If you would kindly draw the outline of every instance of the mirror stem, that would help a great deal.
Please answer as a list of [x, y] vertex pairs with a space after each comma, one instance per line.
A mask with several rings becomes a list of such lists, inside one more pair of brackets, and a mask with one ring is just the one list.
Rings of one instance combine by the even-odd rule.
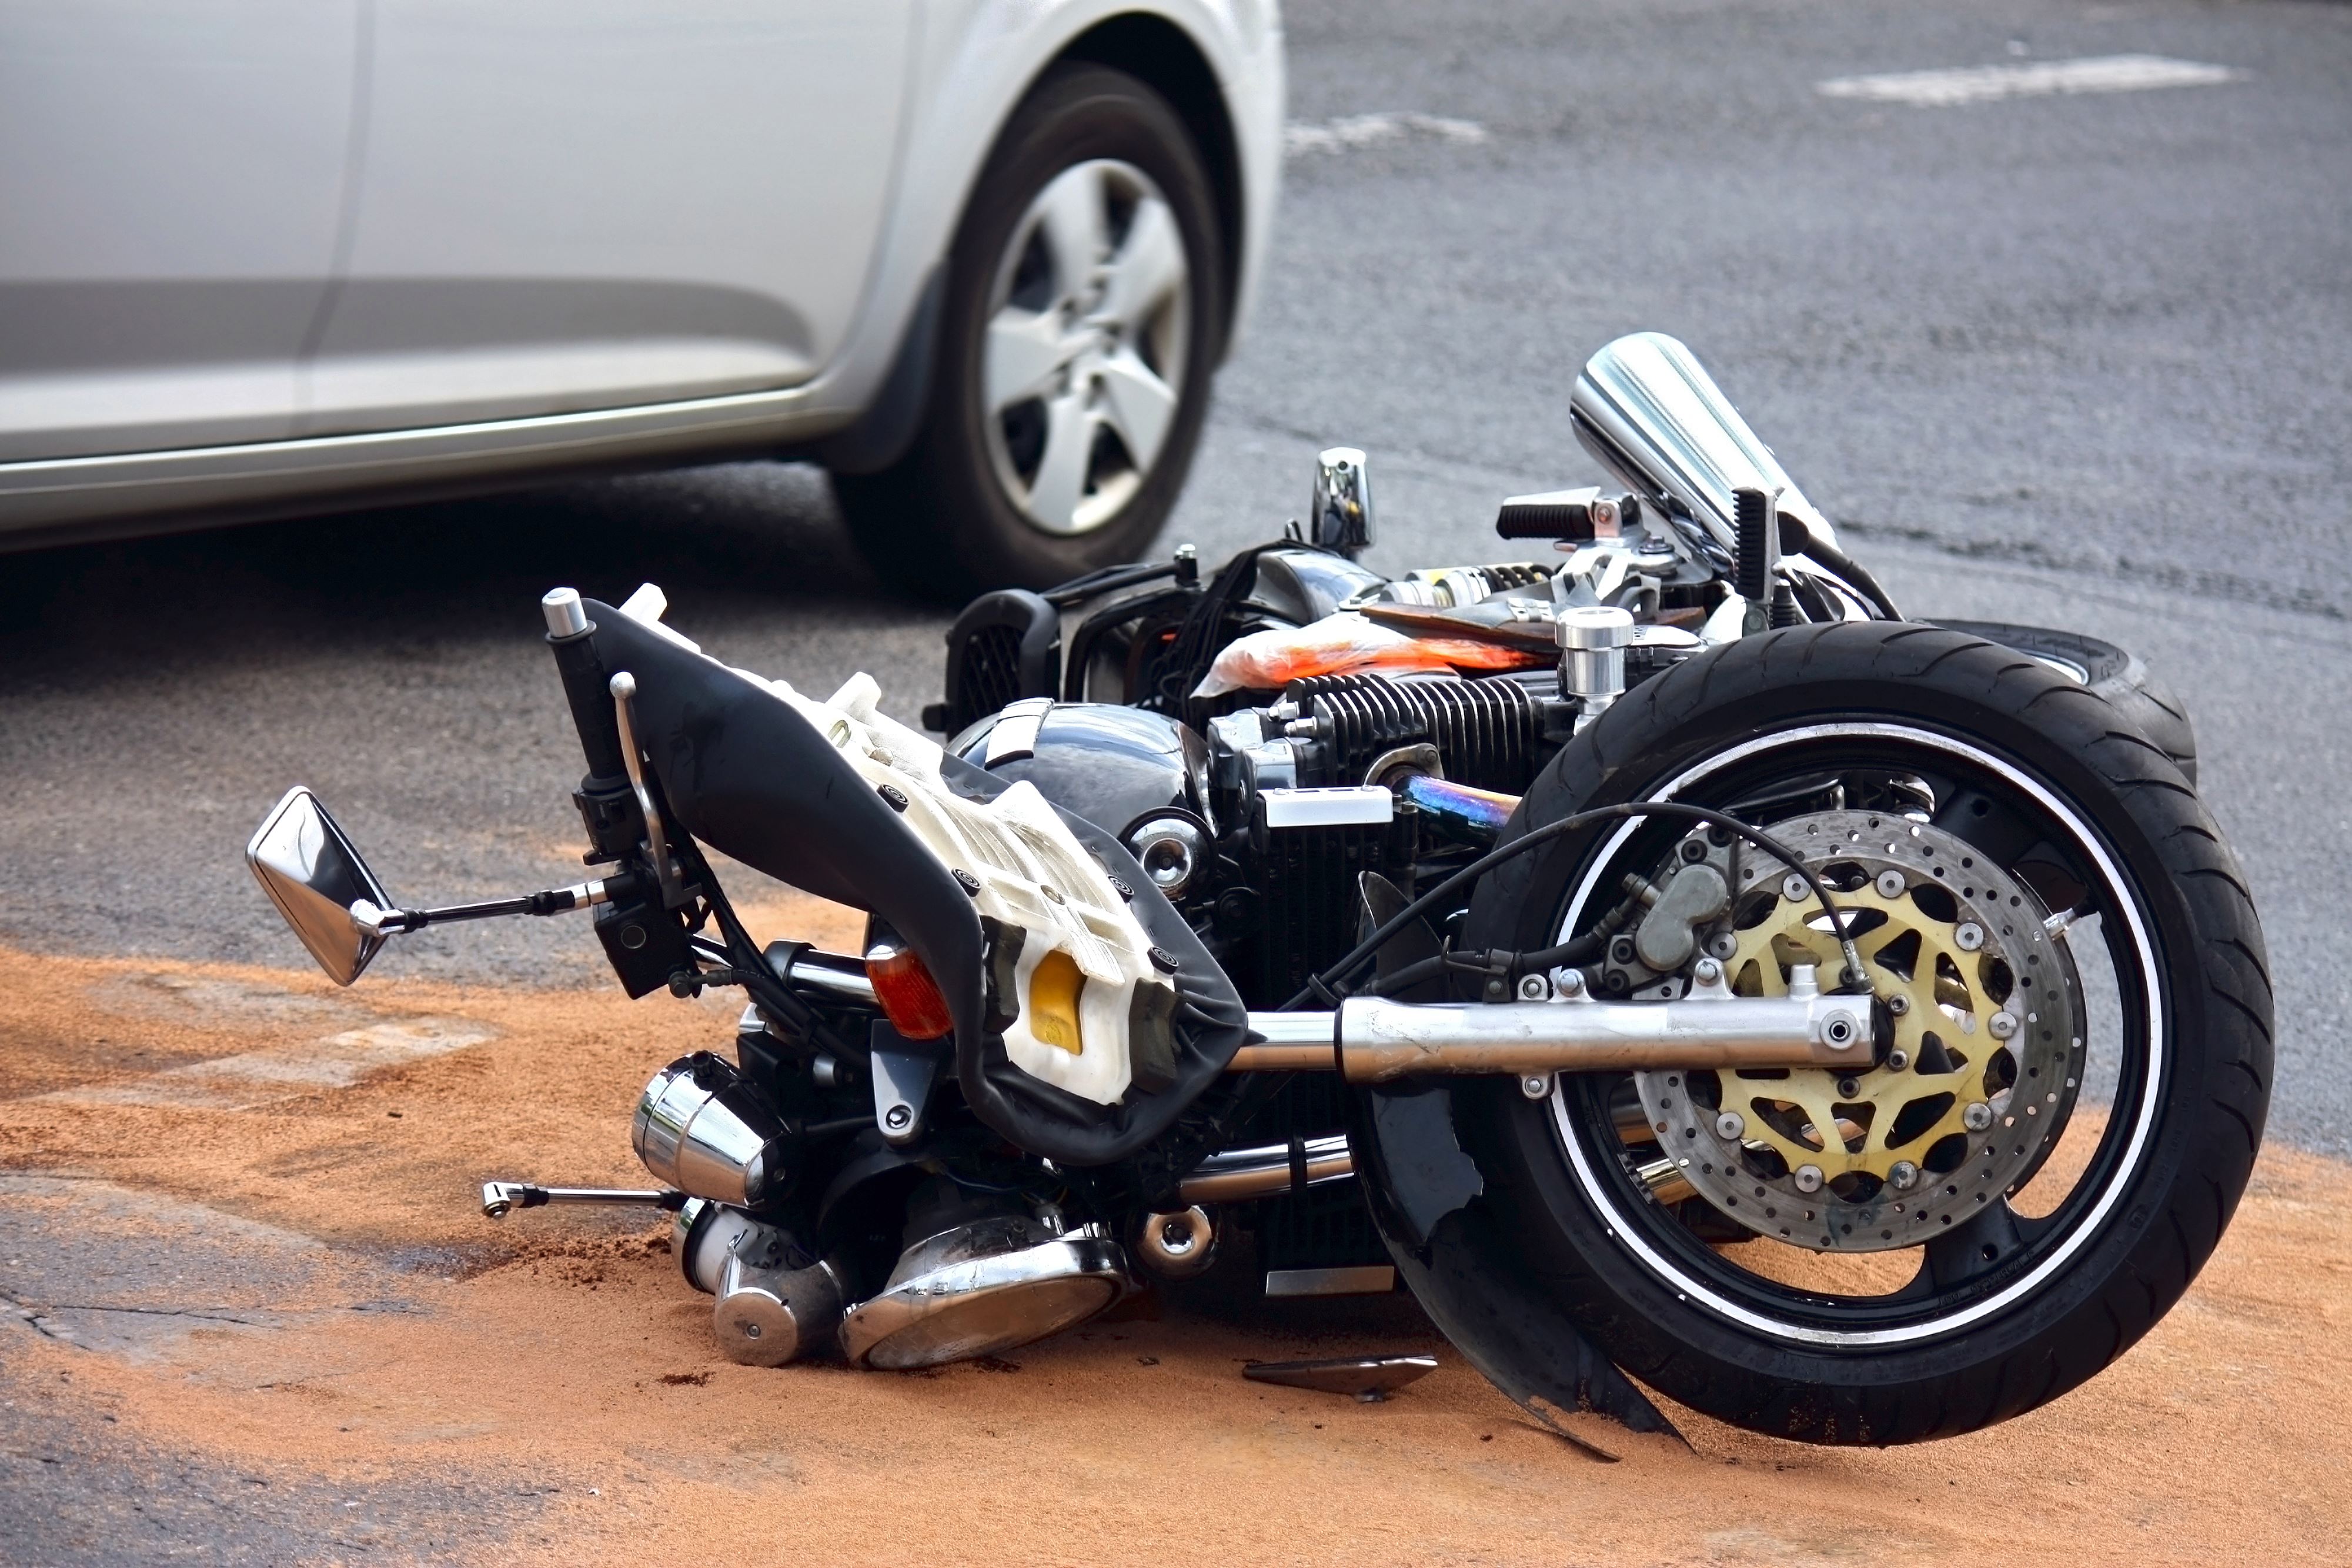
[[384, 909], [363, 898], [349, 906], [352, 922], [363, 932], [374, 936], [412, 932], [429, 925], [515, 915], [543, 916], [611, 903], [617, 883], [625, 894], [627, 877], [591, 882], [565, 888], [542, 891], [513, 898], [420, 910]]

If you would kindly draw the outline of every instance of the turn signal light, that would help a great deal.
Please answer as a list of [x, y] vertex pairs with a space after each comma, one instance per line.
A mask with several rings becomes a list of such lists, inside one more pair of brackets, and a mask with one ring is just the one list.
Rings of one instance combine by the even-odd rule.
[[951, 1033], [955, 1023], [942, 991], [912, 947], [878, 946], [866, 956], [866, 967], [877, 998], [897, 1032], [909, 1040], [937, 1039]]

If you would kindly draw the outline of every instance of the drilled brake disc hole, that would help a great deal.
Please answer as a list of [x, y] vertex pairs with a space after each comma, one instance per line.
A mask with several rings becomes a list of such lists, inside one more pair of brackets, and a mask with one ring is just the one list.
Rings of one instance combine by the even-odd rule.
[[[1838, 909], [1834, 924], [1811, 886], [1772, 867], [1751, 867], [1731, 916], [1726, 970], [1739, 995], [1784, 997], [1800, 964], [1828, 977], [1841, 970], [1840, 928], [1854, 944], [1873, 988], [1874, 1052], [1865, 1067], [1748, 1069], [1691, 1076], [1687, 1093], [1675, 1093], [1663, 1074], [1633, 1075], [1650, 1118], [1670, 1130], [1660, 1138], [1693, 1155], [1683, 1172], [1706, 1203], [1748, 1229], [1818, 1250], [1879, 1251], [1916, 1244], [1937, 1228], [1963, 1220], [2032, 1169], [2065, 1117], [2014, 1092], [2019, 1082], [2063, 1075], [2080, 1009], [2032, 890], [1982, 860], [1972, 846], [1927, 821], [1835, 810], [1763, 826], [1795, 849]], [[1785, 1237], [1760, 1214], [1767, 1206], [1808, 1216]]]

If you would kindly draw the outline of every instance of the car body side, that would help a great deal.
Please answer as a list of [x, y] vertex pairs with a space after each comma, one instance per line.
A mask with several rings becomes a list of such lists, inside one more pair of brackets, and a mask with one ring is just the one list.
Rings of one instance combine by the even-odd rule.
[[[1159, 0], [1149, 12], [1109, 0], [916, 0], [883, 210], [853, 309], [821, 333], [839, 346], [803, 380], [728, 393], [395, 428], [332, 429], [285, 437], [0, 462], [0, 549], [482, 490], [557, 476], [748, 455], [791, 454], [855, 469], [886, 465], [910, 436], [929, 368], [927, 302], [992, 140], [1041, 75], [1066, 58], [1117, 65], [1158, 88], [1193, 128], [1220, 185], [1226, 235], [1230, 346], [1255, 287], [1278, 183], [1284, 88], [1281, 27], [1276, 0]], [[739, 172], [741, 201], [761, 199], [754, 166]]]

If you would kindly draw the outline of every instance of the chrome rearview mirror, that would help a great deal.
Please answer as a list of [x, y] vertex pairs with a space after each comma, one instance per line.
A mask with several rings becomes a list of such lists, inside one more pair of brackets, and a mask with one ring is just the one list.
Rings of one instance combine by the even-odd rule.
[[392, 907], [392, 901], [348, 837], [308, 787], [297, 786], [285, 795], [262, 823], [247, 848], [247, 862], [282, 916], [325, 972], [341, 985], [350, 986], [373, 959], [386, 938], [381, 925], [363, 928], [354, 917], [353, 906], [363, 902], [371, 914]]
[[1663, 334], [1645, 331], [1617, 339], [1590, 359], [1571, 392], [1571, 422], [1579, 441], [1618, 481], [1647, 501], [1690, 517], [1726, 549], [1736, 549], [1735, 489], [1780, 489], [1779, 510], [1800, 517], [1822, 543], [1834, 545], [1834, 532], [1683, 342]]

